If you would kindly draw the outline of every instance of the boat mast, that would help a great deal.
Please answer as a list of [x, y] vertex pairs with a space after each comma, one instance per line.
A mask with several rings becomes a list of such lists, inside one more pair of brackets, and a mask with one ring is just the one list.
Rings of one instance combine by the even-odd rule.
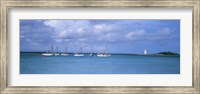
[[107, 48], [107, 44], [105, 48], [105, 53], [108, 53], [107, 50], [108, 52]]
[[58, 54], [58, 46], [56, 46], [57, 52]]
[[91, 48], [91, 52], [89, 53], [92, 53], [93, 49], [93, 45]]
[[82, 54], [82, 47], [80, 47], [81, 52]]
[[67, 52], [67, 47], [65, 47], [65, 52]]
[[51, 46], [51, 51], [53, 54], [53, 46]]

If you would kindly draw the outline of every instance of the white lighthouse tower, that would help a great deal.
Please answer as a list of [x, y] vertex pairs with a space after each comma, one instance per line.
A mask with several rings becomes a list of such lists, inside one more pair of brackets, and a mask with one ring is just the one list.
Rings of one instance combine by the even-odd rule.
[[144, 55], [148, 54], [147, 53], [146, 48], [144, 51]]

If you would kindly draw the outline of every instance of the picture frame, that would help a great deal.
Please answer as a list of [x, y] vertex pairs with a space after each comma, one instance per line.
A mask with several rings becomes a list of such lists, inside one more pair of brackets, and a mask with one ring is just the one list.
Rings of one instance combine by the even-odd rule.
[[[162, 94], [160, 93], [171, 94], [175, 93], [184, 94], [200, 94], [200, 75], [199, 71], [200, 67], [199, 62], [200, 58], [199, 53], [200, 53], [199, 46], [199, 42], [200, 36], [199, 31], [200, 31], [199, 27], [200, 19], [200, 0], [172, 0], [174, 1], [168, 0], [149, 0], [145, 1], [135, 0], [129, 1], [131, 0], [117, 0], [113, 1], [109, 0], [101, 0], [103, 1], [97, 0], [98, 1], [92, 0], [86, 0], [88, 1], [78, 0], [74, 1], [68, 0], [34, 0], [30, 1], [26, 0], [1, 0], [0, 3], [1, 10], [0, 21], [1, 30], [0, 37], [0, 44], [1, 44], [0, 48], [1, 52], [0, 61], [0, 69], [1, 71], [0, 76], [1, 82], [0, 84], [1, 88], [0, 90], [1, 94], [9, 94], [13, 93], [26, 94], [37, 93], [35, 94], [45, 93], [54, 94], [58, 93], [63, 94], [67, 94], [71, 93], [76, 94], [97, 94], [95, 93], [102, 94], [114, 94], [118, 93], [123, 94], [137, 93], [142, 94], [147, 93], [152, 94], [157, 93]], [[192, 45], [193, 51], [192, 55], [193, 59], [192, 66], [193, 75], [192, 76], [193, 84], [191, 87], [187, 86], [56, 86], [52, 87], [46, 86], [19, 86], [9, 87], [8, 84], [9, 77], [8, 74], [9, 51], [8, 34], [8, 10], [11, 8], [77, 8], [75, 7], [81, 8], [86, 8], [90, 7], [94, 8], [98, 7], [99, 8], [122, 8], [126, 7], [133, 8], [139, 8], [143, 7], [148, 8], [187, 8], [191, 8], [193, 9], [192, 13], [193, 21], [192, 20], [193, 26], [193, 33]]]

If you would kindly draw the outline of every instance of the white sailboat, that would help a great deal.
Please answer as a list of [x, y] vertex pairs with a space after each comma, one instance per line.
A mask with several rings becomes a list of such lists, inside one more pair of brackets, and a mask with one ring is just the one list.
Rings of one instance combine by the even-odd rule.
[[92, 49], [93, 51], [93, 45], [91, 48], [91, 54], [90, 52], [89, 56], [93, 56]]
[[48, 50], [48, 52], [41, 54], [44, 56], [53, 56], [53, 53], [50, 53]]
[[58, 52], [58, 46], [56, 47], [57, 51], [57, 52], [54, 53], [54, 56], [57, 56], [61, 54]]
[[[43, 56], [53, 56], [53, 53], [48, 50], [46, 53], [42, 53]], [[51, 46], [51, 51], [53, 51], [53, 48]]]
[[81, 52], [81, 53], [78, 52], [74, 54], [74, 56], [81, 57], [85, 55], [82, 53], [82, 48], [80, 48]]
[[[111, 56], [111, 54], [105, 53], [100, 53], [96, 55], [99, 57], [107, 57]], [[105, 49], [106, 51], [107, 49], [107, 45]]]
[[93, 56], [93, 53], [90, 53], [89, 56]]
[[65, 47], [65, 52], [60, 54], [63, 56], [68, 56], [69, 54], [67, 52], [67, 47]]
[[111, 54], [103, 53], [97, 54], [98, 57], [107, 57], [111, 56]]

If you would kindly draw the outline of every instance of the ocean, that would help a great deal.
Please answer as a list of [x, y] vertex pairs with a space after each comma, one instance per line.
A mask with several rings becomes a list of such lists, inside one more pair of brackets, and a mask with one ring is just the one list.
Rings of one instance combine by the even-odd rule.
[[72, 53], [68, 56], [49, 56], [51, 57], [42, 56], [42, 53], [38, 52], [20, 52], [20, 74], [180, 74], [180, 56], [175, 56], [155, 55], [144, 55], [116, 54], [112, 54], [112, 56], [108, 57], [97, 57], [96, 55], [91, 57], [87, 54], [86, 53], [84, 57], [74, 57]]

